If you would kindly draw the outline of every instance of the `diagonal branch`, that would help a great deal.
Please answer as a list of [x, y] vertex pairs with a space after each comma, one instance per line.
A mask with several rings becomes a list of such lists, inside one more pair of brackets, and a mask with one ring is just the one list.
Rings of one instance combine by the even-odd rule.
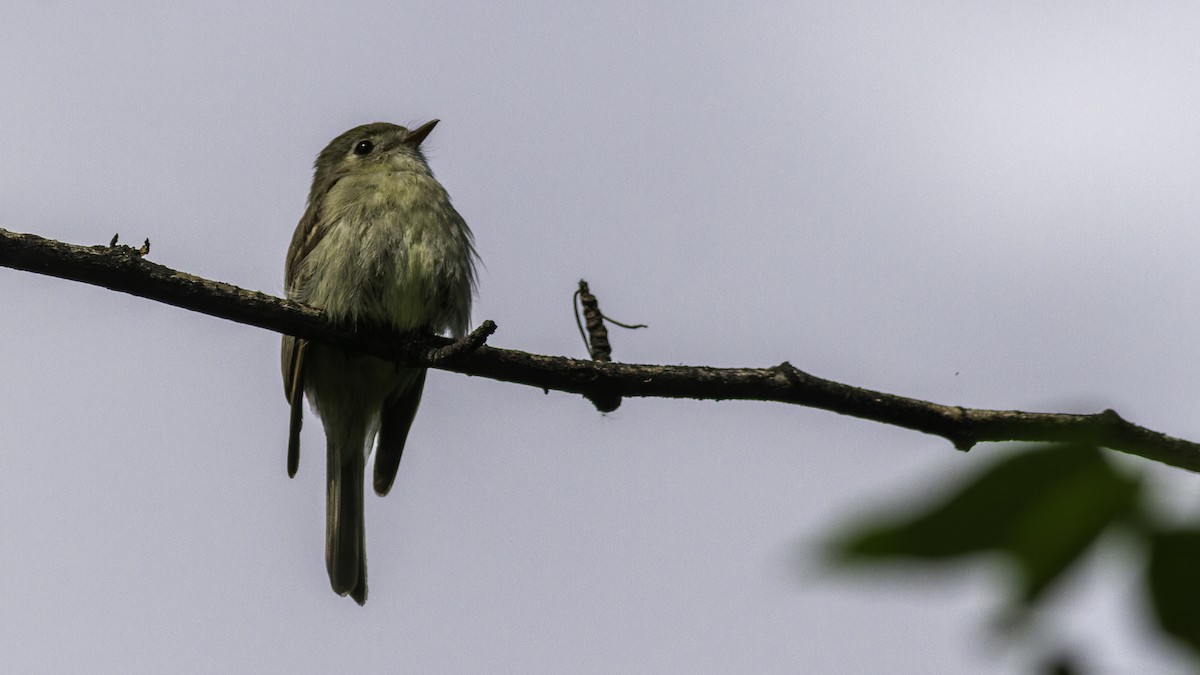
[[552, 390], [585, 394], [601, 389], [620, 396], [772, 401], [807, 406], [945, 437], [962, 451], [987, 441], [1082, 442], [1110, 448], [1192, 471], [1200, 471], [1200, 445], [1134, 425], [1111, 410], [1089, 415], [1034, 413], [949, 406], [851, 386], [809, 375], [786, 362], [770, 368], [726, 368], [610, 363], [543, 355], [486, 346], [485, 341], [496, 326], [489, 321], [459, 342], [439, 337], [392, 336], [361, 330], [357, 332], [327, 323], [321, 310], [265, 294], [190, 275], [143, 259], [141, 250], [123, 246], [78, 246], [0, 229], [0, 265], [87, 283], [278, 332], [358, 350], [407, 365], [419, 365]]

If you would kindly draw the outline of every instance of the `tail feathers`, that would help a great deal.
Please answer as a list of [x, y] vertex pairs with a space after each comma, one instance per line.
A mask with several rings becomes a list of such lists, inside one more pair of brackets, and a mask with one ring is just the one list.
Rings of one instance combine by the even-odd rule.
[[363, 503], [365, 456], [358, 447], [346, 453], [336, 452], [331, 444], [328, 454], [327, 481], [327, 530], [326, 557], [327, 569], [333, 590], [340, 595], [350, 595], [360, 606], [365, 603], [367, 595], [367, 583]]

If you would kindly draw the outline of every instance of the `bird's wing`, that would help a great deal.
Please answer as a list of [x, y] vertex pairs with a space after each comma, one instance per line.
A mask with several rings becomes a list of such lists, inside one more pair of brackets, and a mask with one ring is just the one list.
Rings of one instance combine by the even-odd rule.
[[375, 457], [373, 484], [377, 494], [384, 496], [389, 492], [395, 479], [405, 443], [420, 402], [426, 375], [426, 369], [418, 369], [414, 379], [399, 388], [385, 401]]
[[305, 358], [309, 341], [283, 335], [281, 356], [285, 395], [290, 405], [290, 417], [288, 443], [287, 468], [289, 477], [294, 477], [298, 468], [300, 443], [300, 434], [302, 425], [304, 390]]

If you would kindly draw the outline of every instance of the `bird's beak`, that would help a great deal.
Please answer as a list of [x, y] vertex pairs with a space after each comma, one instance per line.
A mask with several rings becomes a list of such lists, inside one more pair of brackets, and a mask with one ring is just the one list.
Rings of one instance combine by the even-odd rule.
[[439, 119], [434, 119], [417, 128], [409, 131], [405, 139], [405, 143], [414, 147], [418, 147], [438, 123]]

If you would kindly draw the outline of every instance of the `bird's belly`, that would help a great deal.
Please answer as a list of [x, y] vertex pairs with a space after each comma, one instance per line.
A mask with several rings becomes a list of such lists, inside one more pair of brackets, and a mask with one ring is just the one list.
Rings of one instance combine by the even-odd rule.
[[325, 310], [334, 321], [387, 326], [399, 331], [418, 330], [442, 331], [446, 321], [439, 308], [439, 288], [445, 285], [439, 264], [440, 251], [417, 232], [418, 228], [399, 214], [389, 213], [362, 226], [338, 221], [310, 254], [307, 262], [310, 272], [302, 301]]

